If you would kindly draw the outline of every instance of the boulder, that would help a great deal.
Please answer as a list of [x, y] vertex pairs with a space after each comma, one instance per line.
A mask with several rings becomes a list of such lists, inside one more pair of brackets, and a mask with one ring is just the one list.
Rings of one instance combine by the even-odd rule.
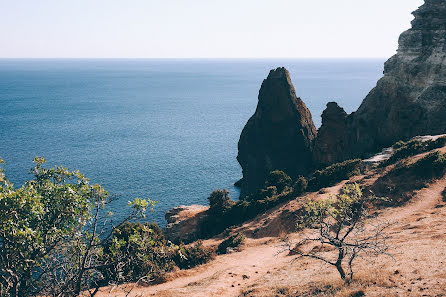
[[187, 206], [181, 205], [170, 210], [165, 214], [165, 218], [168, 224], [164, 229], [164, 231], [166, 238], [172, 241], [177, 243], [181, 242], [188, 243], [193, 241], [199, 238], [199, 229], [200, 224], [207, 214], [209, 207], [201, 205], [193, 205]]

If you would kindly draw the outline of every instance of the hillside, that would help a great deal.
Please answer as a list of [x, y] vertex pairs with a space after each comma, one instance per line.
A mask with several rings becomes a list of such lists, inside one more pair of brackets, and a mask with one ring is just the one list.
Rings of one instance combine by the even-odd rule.
[[[134, 288], [128, 296], [444, 296], [446, 291], [446, 244], [446, 199], [444, 193], [446, 186], [446, 177], [422, 180], [407, 179], [409, 169], [398, 171], [398, 175], [391, 174], [395, 166], [419, 160], [431, 152], [425, 152], [387, 166], [363, 165], [362, 173], [332, 187], [323, 189], [315, 193], [307, 193], [301, 197], [278, 206], [235, 229], [231, 232], [241, 232], [246, 235], [247, 239], [242, 251], [218, 256], [213, 261], [189, 270], [179, 270], [169, 274], [166, 283], [145, 287], [128, 284], [127, 288]], [[283, 239], [293, 242], [297, 241], [309, 230], [295, 231], [296, 217], [305, 197], [317, 200], [337, 194], [345, 183], [358, 183], [365, 190], [375, 190], [377, 194], [386, 193], [393, 205], [378, 206], [372, 209], [373, 217], [370, 222], [387, 222], [391, 224], [388, 230], [391, 257], [384, 255], [374, 258], [359, 259], [355, 266], [357, 271], [351, 283], [347, 284], [342, 281], [334, 268], [319, 261], [290, 255], [288, 251], [284, 252]], [[216, 246], [223, 238], [216, 237], [205, 241], [206, 246]], [[114, 288], [110, 296], [126, 296], [125, 292]], [[109, 288], [103, 288], [99, 296], [109, 296]], [[442, 153], [446, 153], [446, 147], [434, 150]], [[326, 250], [327, 255], [333, 251]]]

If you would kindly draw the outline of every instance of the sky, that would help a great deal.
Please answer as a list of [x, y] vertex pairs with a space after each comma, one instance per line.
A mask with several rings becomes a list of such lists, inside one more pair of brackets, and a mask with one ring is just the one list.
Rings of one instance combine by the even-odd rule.
[[424, 0], [187, 0], [0, 0], [0, 58], [340, 58], [389, 57], [395, 53], [399, 34], [410, 27], [411, 14]]

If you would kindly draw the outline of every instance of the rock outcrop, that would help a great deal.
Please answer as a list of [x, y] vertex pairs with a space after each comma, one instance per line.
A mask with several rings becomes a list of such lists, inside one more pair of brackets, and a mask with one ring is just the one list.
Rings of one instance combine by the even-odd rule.
[[166, 238], [174, 242], [181, 242], [187, 243], [196, 240], [199, 236], [199, 227], [202, 221], [207, 215], [207, 210], [210, 208], [205, 206], [199, 205], [191, 205], [187, 206], [181, 205], [170, 210], [165, 214], [165, 218], [168, 224], [164, 229], [164, 231]]
[[318, 131], [317, 137], [315, 141], [314, 150], [314, 159], [320, 164], [326, 165], [338, 162], [347, 144], [345, 143], [344, 134], [347, 129], [348, 125], [347, 113], [335, 102], [329, 102], [322, 114], [322, 124]]
[[297, 97], [288, 72], [285, 68], [279, 68], [271, 70], [267, 78], [263, 81], [258, 98], [258, 103], [255, 113], [249, 120], [242, 131], [238, 145], [238, 154], [237, 158], [243, 170], [243, 178], [241, 190], [241, 197], [250, 194], [262, 186], [268, 173], [273, 170], [279, 169], [291, 176], [307, 173], [312, 166], [311, 155], [311, 147], [317, 132], [310, 112], [301, 99]]
[[[398, 52], [385, 63], [384, 72], [384, 77], [378, 81], [377, 85], [366, 97], [357, 111], [344, 119], [339, 112], [339, 119], [335, 120], [331, 117], [324, 122], [320, 130], [316, 141], [315, 160], [321, 164], [325, 164], [354, 157], [364, 157], [396, 142], [401, 139], [405, 140], [418, 135], [446, 133], [446, 0], [427, 0], [414, 14], [415, 18], [412, 22], [412, 28], [400, 35]], [[328, 106], [324, 113], [332, 114], [334, 110], [332, 106]]]

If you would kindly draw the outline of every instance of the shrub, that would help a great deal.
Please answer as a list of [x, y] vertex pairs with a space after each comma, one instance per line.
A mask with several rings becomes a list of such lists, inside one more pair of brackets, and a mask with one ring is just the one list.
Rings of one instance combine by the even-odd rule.
[[212, 250], [204, 247], [202, 241], [197, 241], [195, 244], [187, 246], [181, 243], [173, 259], [177, 266], [181, 269], [189, 269], [206, 263], [213, 259], [214, 255]]
[[384, 167], [406, 158], [425, 152], [438, 148], [443, 147], [446, 143], [446, 137], [441, 137], [434, 140], [424, 141], [416, 139], [413, 139], [407, 142], [400, 141], [393, 145], [393, 147], [395, 150], [392, 155], [389, 159], [382, 162], [380, 166]]
[[[79, 296], [81, 292], [89, 289], [96, 290], [103, 284], [116, 284], [122, 279], [112, 270], [129, 271], [127, 265], [134, 265], [130, 262], [128, 251], [118, 248], [122, 245], [126, 245], [133, 250], [138, 249], [140, 239], [145, 237], [141, 227], [122, 240], [115, 237], [116, 230], [127, 230], [126, 222], [144, 215], [147, 208], [152, 208], [156, 202], [149, 199], [136, 199], [130, 203], [133, 212], [126, 218], [115, 226], [107, 215], [106, 206], [110, 201], [107, 191], [99, 185], [93, 185], [78, 171], [71, 171], [61, 166], [45, 168], [45, 159], [37, 156], [34, 160], [35, 166], [32, 170], [33, 179], [28, 181], [19, 189], [7, 180], [4, 170], [0, 169], [0, 296]], [[152, 253], [134, 254], [138, 261], [141, 257], [153, 259], [155, 263], [164, 261], [161, 253]], [[114, 253], [104, 253], [108, 246], [110, 237], [114, 237]], [[148, 227], [152, 232], [150, 236], [159, 235], [159, 229]], [[161, 245], [157, 239], [153, 244], [144, 240], [141, 244]]]
[[361, 159], [355, 159], [353, 160], [349, 160], [339, 163], [334, 164], [325, 168], [325, 169], [314, 172], [312, 176], [308, 182], [308, 188], [312, 191], [316, 191], [320, 189], [325, 187], [332, 186], [341, 181], [349, 178], [360, 173], [360, 169]]
[[435, 151], [428, 154], [422, 158], [414, 162], [404, 161], [404, 160], [397, 164], [393, 170], [388, 173], [391, 175], [399, 174], [403, 173], [412, 174], [424, 179], [440, 177], [445, 173], [446, 167], [446, 154], [442, 154], [438, 151]]
[[277, 189], [279, 193], [280, 193], [286, 189], [286, 187], [290, 187], [292, 184], [292, 179], [284, 172], [280, 170], [275, 170], [270, 172], [265, 184], [266, 187], [271, 186], [275, 186]]
[[238, 233], [230, 236], [221, 243], [219, 245], [217, 249], [217, 254], [224, 254], [227, 252], [227, 248], [233, 248], [238, 247], [244, 243], [245, 237], [243, 234], [239, 233]]
[[212, 192], [208, 199], [210, 207], [209, 209], [209, 213], [214, 214], [218, 214], [216, 215], [222, 214], [229, 210], [233, 205], [234, 201], [231, 200], [229, 196], [229, 192], [225, 189], [221, 190], [219, 189]]
[[156, 281], [162, 279], [164, 273], [172, 270], [174, 266], [172, 258], [176, 250], [174, 245], [167, 241], [157, 223], [139, 223], [127, 222], [114, 230], [111, 237], [107, 242], [103, 251], [103, 261], [107, 263], [116, 263], [119, 265], [110, 265], [101, 271], [106, 279], [120, 279], [121, 282], [134, 282], [142, 280], [147, 280]]
[[304, 193], [306, 190], [308, 186], [308, 182], [306, 178], [301, 176], [295, 182], [293, 186], [293, 194], [294, 196], [298, 196]]

